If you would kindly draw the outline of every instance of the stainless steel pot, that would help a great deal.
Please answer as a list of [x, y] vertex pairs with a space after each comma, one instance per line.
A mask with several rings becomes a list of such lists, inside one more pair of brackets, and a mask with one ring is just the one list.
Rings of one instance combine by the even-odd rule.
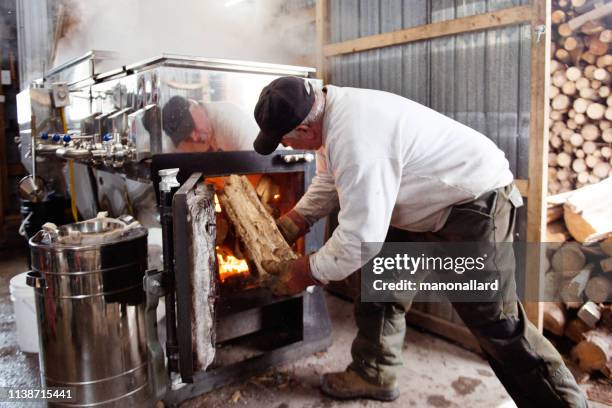
[[148, 406], [152, 396], [148, 378], [148, 362], [145, 329], [145, 294], [143, 290], [143, 280], [147, 265], [147, 230], [131, 219], [115, 219], [102, 217], [57, 228], [47, 226], [30, 240], [32, 267], [28, 281], [35, 288], [40, 340], [40, 363], [42, 384], [47, 387], [71, 387], [74, 399], [66, 405], [73, 406]]

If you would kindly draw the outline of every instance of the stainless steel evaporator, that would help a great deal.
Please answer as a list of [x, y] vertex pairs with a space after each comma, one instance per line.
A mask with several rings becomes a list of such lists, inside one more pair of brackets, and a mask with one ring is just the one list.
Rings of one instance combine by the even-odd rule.
[[148, 373], [148, 358], [145, 328], [145, 295], [143, 281], [147, 266], [147, 230], [131, 217], [109, 218], [101, 213], [97, 218], [64, 226], [45, 225], [30, 241], [32, 260], [32, 270], [29, 274], [28, 283], [35, 287], [40, 341], [41, 379], [44, 387], [66, 387], [71, 389], [73, 399], [65, 403], [71, 406], [145, 406], [151, 403], [152, 394]]

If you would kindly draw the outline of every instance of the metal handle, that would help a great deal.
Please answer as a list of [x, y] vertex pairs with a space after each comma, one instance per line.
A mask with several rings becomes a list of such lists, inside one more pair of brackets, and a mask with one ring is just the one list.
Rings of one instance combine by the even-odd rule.
[[26, 275], [26, 284], [31, 287], [36, 288], [46, 288], [46, 282], [42, 275], [39, 271], [28, 271]]

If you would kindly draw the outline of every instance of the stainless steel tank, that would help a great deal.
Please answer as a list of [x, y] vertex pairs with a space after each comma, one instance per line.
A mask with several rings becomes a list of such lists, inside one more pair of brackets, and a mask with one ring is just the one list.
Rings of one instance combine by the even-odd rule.
[[131, 217], [115, 219], [102, 215], [93, 219], [60, 227], [47, 225], [30, 240], [32, 267], [28, 281], [35, 288], [40, 340], [40, 363], [42, 384], [47, 387], [70, 387], [74, 398], [65, 402], [71, 406], [100, 406], [107, 407], [148, 406], [152, 395], [148, 380], [148, 363], [145, 330], [145, 294], [143, 290], [143, 280], [147, 265], [147, 230]]

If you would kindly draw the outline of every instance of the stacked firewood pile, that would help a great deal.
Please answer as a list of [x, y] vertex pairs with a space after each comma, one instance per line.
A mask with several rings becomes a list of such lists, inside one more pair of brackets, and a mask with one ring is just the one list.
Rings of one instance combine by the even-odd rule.
[[612, 306], [609, 302], [612, 298], [612, 177], [596, 184], [590, 185], [577, 190], [548, 197], [548, 229], [546, 253], [546, 272], [544, 282], [544, 329], [565, 342], [569, 358], [573, 361], [578, 372], [585, 376], [591, 373], [599, 373], [612, 380]]
[[611, 21], [612, 17], [612, 3], [599, 0], [554, 0], [553, 5], [552, 21], [553, 25], [551, 51], [552, 59], [550, 67], [551, 80], [550, 95], [549, 188], [551, 195], [572, 190], [586, 185], [595, 183], [609, 176], [612, 170], [612, 95], [611, 91], [612, 57], [610, 46], [612, 39]]

